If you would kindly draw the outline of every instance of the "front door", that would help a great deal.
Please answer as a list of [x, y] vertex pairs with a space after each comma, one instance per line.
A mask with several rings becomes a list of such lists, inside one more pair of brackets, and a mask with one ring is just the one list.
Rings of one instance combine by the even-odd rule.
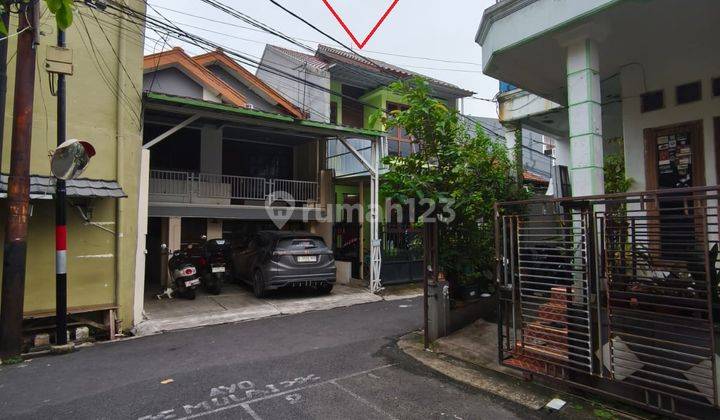
[[[677, 190], [677, 194], [673, 194], [671, 198], [658, 201], [655, 214], [660, 224], [653, 229], [657, 233], [651, 241], [650, 248], [658, 249], [665, 258], [686, 250], [688, 244], [694, 243], [695, 231], [694, 210], [687, 207], [686, 194], [683, 189], [705, 186], [705, 177], [702, 128], [702, 121], [687, 123], [645, 130], [645, 148], [646, 182], [647, 190]], [[677, 200], [673, 199], [677, 195]]]

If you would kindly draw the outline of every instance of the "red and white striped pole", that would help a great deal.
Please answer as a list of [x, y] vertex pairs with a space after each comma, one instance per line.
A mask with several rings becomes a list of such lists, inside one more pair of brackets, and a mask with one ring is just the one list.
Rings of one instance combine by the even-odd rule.
[[[66, 214], [66, 181], [58, 178], [56, 182], [56, 280], [56, 345], [67, 345], [67, 237]], [[61, 146], [66, 140], [66, 82], [64, 74], [58, 74], [57, 89], [57, 144]], [[57, 45], [62, 48], [66, 47], [65, 32], [58, 28]]]

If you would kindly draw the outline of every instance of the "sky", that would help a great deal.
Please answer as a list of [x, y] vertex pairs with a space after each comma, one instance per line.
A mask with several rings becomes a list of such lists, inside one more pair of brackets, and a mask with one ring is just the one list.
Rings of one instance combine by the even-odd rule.
[[[498, 81], [482, 74], [482, 60], [481, 49], [474, 40], [484, 9], [494, 4], [496, 0], [398, 0], [395, 7], [375, 34], [359, 52], [366, 56], [382, 60], [459, 86], [475, 92], [478, 98], [492, 98], [498, 92]], [[148, 14], [155, 16], [159, 13], [191, 34], [197, 35], [259, 59], [267, 43], [303, 51], [301, 48], [275, 36], [258, 30], [239, 20], [198, 0], [149, 0]], [[328, 45], [337, 46], [334, 42], [293, 17], [267, 0], [222, 0], [221, 2], [314, 48], [321, 42]], [[394, 0], [328, 0], [359, 40], [363, 40], [377, 21], [392, 4]], [[345, 44], [354, 45], [351, 39], [321, 0], [277, 0], [277, 1]], [[195, 46], [184, 44], [172, 39], [167, 42], [150, 30], [146, 42], [146, 54], [180, 45], [191, 55], [204, 52]], [[497, 117], [495, 103], [468, 98], [464, 102], [464, 112], [470, 115]]]

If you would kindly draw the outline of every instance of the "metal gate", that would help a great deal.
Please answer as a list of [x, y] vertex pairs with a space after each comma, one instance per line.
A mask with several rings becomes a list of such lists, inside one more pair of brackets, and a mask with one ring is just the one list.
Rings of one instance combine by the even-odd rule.
[[669, 414], [699, 416], [718, 407], [716, 335], [713, 313], [718, 307], [718, 191], [716, 187], [566, 199], [537, 200], [497, 204], [496, 215], [497, 280], [500, 289], [499, 346], [501, 363], [533, 373], [551, 377]]

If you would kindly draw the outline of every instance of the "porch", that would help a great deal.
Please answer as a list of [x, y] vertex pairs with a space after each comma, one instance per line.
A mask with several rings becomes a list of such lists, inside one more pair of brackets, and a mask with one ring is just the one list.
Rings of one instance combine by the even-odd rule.
[[718, 187], [691, 188], [504, 203], [496, 205], [497, 283], [499, 287], [499, 356], [503, 365], [570, 383], [576, 387], [601, 393], [666, 414], [699, 417], [717, 415], [720, 379], [717, 368], [720, 357], [720, 312], [718, 244]]

